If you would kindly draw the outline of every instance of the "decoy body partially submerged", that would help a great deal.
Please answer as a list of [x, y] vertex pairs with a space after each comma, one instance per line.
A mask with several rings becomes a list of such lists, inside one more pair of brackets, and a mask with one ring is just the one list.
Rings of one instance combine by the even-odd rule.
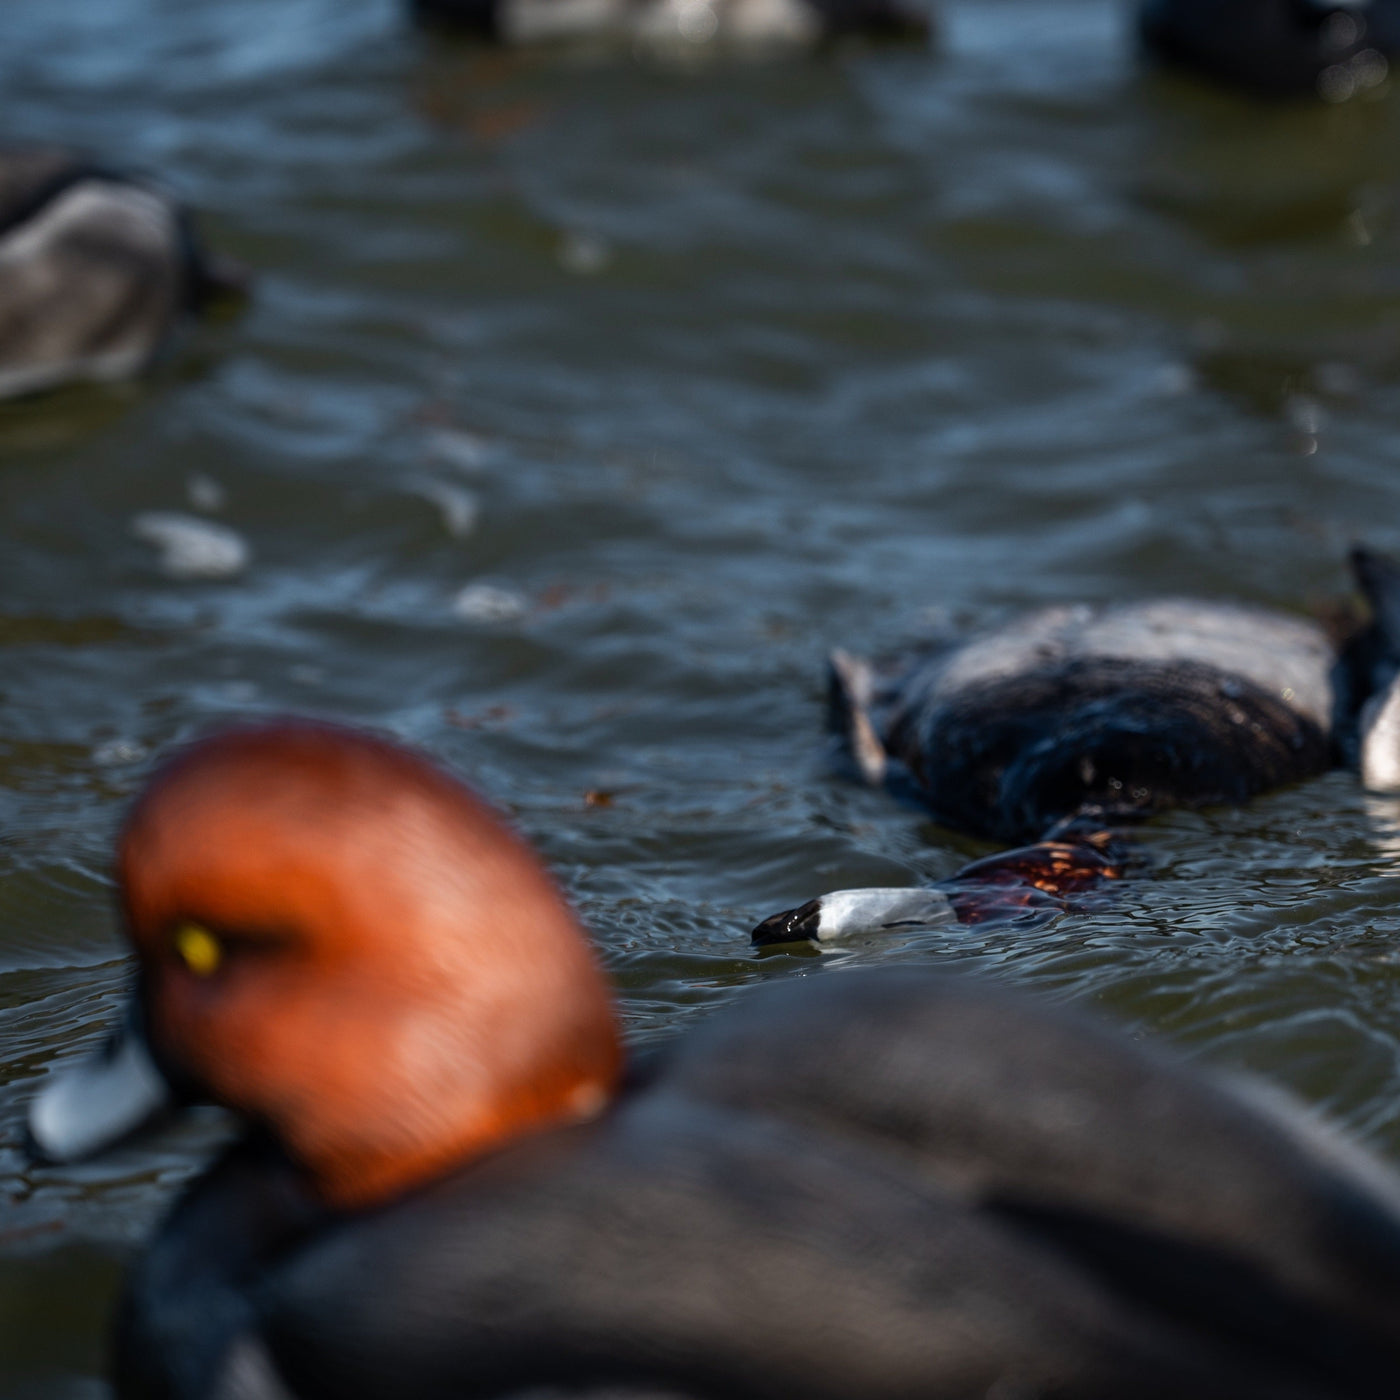
[[931, 12], [922, 0], [411, 0], [412, 12], [423, 22], [513, 44], [601, 39], [692, 45], [713, 42], [738, 45], [805, 44], [857, 33], [879, 36], [924, 36], [932, 29]]
[[577, 923], [530, 852], [476, 798], [418, 755], [340, 728], [283, 722], [204, 741], [163, 770], [137, 804], [120, 843], [121, 897], [138, 964], [133, 1011], [113, 1046], [48, 1083], [32, 1107], [31, 1132], [50, 1158], [96, 1152], [169, 1099], [221, 1102], [245, 1118], [248, 1134], [186, 1192], [129, 1279], [117, 1338], [117, 1389], [124, 1400], [461, 1400], [465, 1397], [586, 1396], [596, 1400], [1123, 1400], [1376, 1400], [1393, 1395], [1400, 1354], [1400, 1185], [1385, 1169], [1299, 1114], [1060, 1012], [913, 968], [796, 979], [761, 989], [620, 1075], [622, 1056], [609, 995]]
[[1400, 4], [1395, 0], [1144, 0], [1139, 13], [1139, 31], [1147, 52], [1170, 64], [1259, 94], [1283, 97], [1316, 94], [1338, 101], [1376, 86], [1386, 78], [1390, 63], [1400, 50]]
[[188, 214], [161, 191], [60, 147], [0, 145], [0, 400], [77, 381], [122, 379], [146, 369], [184, 316], [198, 313], [216, 299], [241, 296], [247, 281], [240, 268], [210, 256], [202, 247]]
[[[1358, 549], [1352, 568], [1373, 612], [1370, 626], [1338, 647], [1320, 625], [1302, 618], [1235, 604], [1181, 600], [1043, 609], [960, 645], [882, 669], [839, 653], [832, 659], [831, 714], [864, 778], [913, 794], [940, 821], [965, 833], [1005, 843], [1035, 843], [970, 866], [939, 889], [842, 891], [764, 920], [754, 936], [762, 944], [806, 937], [822, 941], [869, 929], [952, 918], [974, 921], [1012, 909], [1011, 889], [1022, 889], [1032, 913], [1121, 872], [1105, 834], [1166, 808], [1241, 803], [1272, 788], [1317, 775], [1337, 764], [1356, 764], [1371, 790], [1400, 791], [1400, 571], [1384, 557]], [[981, 893], [1002, 886], [990, 906]]]

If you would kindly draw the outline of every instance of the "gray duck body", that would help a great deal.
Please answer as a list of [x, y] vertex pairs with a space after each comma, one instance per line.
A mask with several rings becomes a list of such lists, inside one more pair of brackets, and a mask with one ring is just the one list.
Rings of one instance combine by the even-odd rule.
[[1364, 762], [1375, 701], [1393, 686], [1400, 649], [1400, 573], [1386, 557], [1357, 549], [1352, 568], [1373, 612], [1370, 625], [1340, 646], [1311, 620], [1235, 603], [1180, 599], [1044, 608], [934, 654], [916, 654], [879, 669], [838, 652], [832, 658], [831, 716], [865, 777], [909, 791], [940, 820], [957, 829], [1003, 843], [1034, 841], [1064, 820], [1083, 815], [1109, 823], [1134, 820], [1169, 807], [1240, 803], [1274, 787], [1313, 777], [1337, 763]]
[[143, 371], [164, 347], [184, 316], [197, 314], [216, 298], [242, 296], [247, 284], [241, 269], [210, 256], [203, 248], [187, 212], [156, 187], [117, 172], [77, 152], [58, 147], [0, 144], [0, 400], [75, 382], [122, 379]]
[[411, 10], [419, 20], [436, 27], [465, 32], [509, 44], [553, 43], [597, 40], [690, 48], [711, 42], [738, 47], [810, 45], [852, 34], [897, 37], [926, 37], [933, 27], [931, 11], [917, 0], [412, 0]]
[[867, 712], [883, 754], [902, 774], [937, 818], [958, 829], [1004, 843], [1036, 839], [1066, 816], [1091, 810], [1119, 820], [1167, 807], [1240, 802], [1270, 788], [1325, 772], [1332, 760], [1337, 705], [1336, 654], [1320, 626], [1260, 609], [1184, 600], [1159, 600], [1110, 606], [1046, 608], [930, 659], [915, 662], [872, 689]]
[[1081, 1020], [994, 990], [907, 968], [795, 981], [759, 991], [641, 1064], [621, 1104], [597, 1123], [536, 1136], [376, 1211], [339, 1217], [310, 1204], [293, 1168], [253, 1137], [190, 1189], [129, 1281], [117, 1350], [121, 1396], [274, 1400], [579, 1396], [759, 1400], [972, 1400], [1001, 1394], [1052, 1400], [1311, 1400], [1390, 1396], [1400, 1352], [1400, 1189], [1386, 1170], [1302, 1116]]

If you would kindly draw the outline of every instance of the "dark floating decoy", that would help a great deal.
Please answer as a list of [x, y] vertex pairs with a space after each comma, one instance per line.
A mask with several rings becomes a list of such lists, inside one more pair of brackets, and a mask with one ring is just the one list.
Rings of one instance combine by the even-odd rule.
[[949, 828], [1018, 848], [977, 862], [935, 888], [837, 891], [764, 920], [753, 934], [757, 944], [833, 938], [902, 925], [1022, 917], [1034, 921], [1091, 900], [1124, 869], [1126, 854], [1116, 832], [1165, 808], [1241, 804], [1270, 789], [1316, 776], [1334, 765], [1358, 766], [1369, 790], [1400, 792], [1400, 568], [1382, 555], [1359, 549], [1352, 553], [1353, 573], [1371, 608], [1371, 623], [1338, 647], [1321, 626], [1306, 619], [1238, 604], [1175, 599], [1039, 610], [960, 645], [880, 669], [838, 651], [831, 660], [831, 721], [864, 779], [911, 795]]
[[913, 38], [929, 35], [933, 28], [931, 10], [919, 0], [409, 0], [414, 17], [429, 26], [514, 44], [602, 39], [694, 46], [715, 42], [735, 45], [808, 44], [852, 34]]
[[220, 1102], [246, 1120], [246, 1135], [186, 1191], [127, 1281], [114, 1356], [122, 1400], [463, 1400], [467, 1397], [588, 1397], [605, 1400], [1376, 1400], [1393, 1395], [1400, 1362], [1400, 1184], [1385, 1168], [1280, 1099], [1205, 1075], [1162, 1053], [1027, 1000], [908, 967], [797, 979], [766, 986], [624, 1070], [611, 997], [580, 927], [532, 853], [471, 793], [422, 757], [352, 730], [287, 721], [206, 739], [169, 763], [139, 800], [119, 842], [120, 895], [138, 966], [131, 1015], [110, 1046], [46, 1084], [31, 1108], [31, 1134], [50, 1159], [98, 1152], [168, 1102]]
[[189, 214], [155, 186], [58, 147], [0, 144], [0, 400], [76, 382], [124, 379], [143, 371], [164, 347], [183, 318], [199, 314], [218, 302], [242, 299], [249, 279], [241, 268], [204, 250]]
[[1318, 95], [1337, 102], [1377, 86], [1387, 77], [1390, 63], [1400, 51], [1400, 4], [1395, 0], [1144, 0], [1139, 13], [1139, 32], [1146, 51], [1164, 62], [1258, 94], [1279, 97]]

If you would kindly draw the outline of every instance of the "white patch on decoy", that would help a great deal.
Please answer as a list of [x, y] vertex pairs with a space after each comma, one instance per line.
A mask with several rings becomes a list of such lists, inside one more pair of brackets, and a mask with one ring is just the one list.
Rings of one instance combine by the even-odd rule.
[[112, 217], [115, 211], [120, 213], [124, 230], [150, 245], [164, 247], [173, 234], [174, 224], [169, 208], [159, 196], [137, 186], [105, 180], [83, 180], [64, 191], [0, 243], [0, 261], [26, 262], [43, 253], [56, 238], [97, 215]]
[[500, 23], [503, 37], [513, 43], [553, 42], [590, 37], [631, 38], [644, 46], [662, 49], [700, 48], [713, 42], [742, 45], [809, 44], [820, 37], [824, 27], [819, 13], [803, 0], [651, 0], [637, 5], [626, 0], [505, 0]]
[[249, 563], [251, 552], [243, 537], [228, 527], [174, 512], [145, 512], [134, 518], [131, 529], [134, 535], [160, 550], [159, 568], [170, 577], [179, 580], [213, 580], [230, 578], [242, 571]]
[[629, 6], [621, 0], [506, 0], [500, 11], [499, 25], [502, 38], [507, 42], [524, 44], [562, 41], [623, 32]]
[[934, 698], [952, 694], [968, 686], [1003, 679], [1035, 666], [1050, 666], [1084, 657], [1109, 658], [1160, 664], [1193, 663], [1239, 677], [1267, 693], [1285, 695], [1294, 712], [1312, 720], [1325, 731], [1330, 728], [1333, 705], [1331, 674], [1335, 656], [1323, 629], [1308, 621], [1234, 604], [1175, 598], [1097, 608], [1082, 605], [1052, 607], [1035, 611], [982, 638], [975, 639], [951, 655], [937, 678]]
[[822, 23], [816, 10], [802, 0], [731, 0], [725, 15], [724, 35], [740, 43], [778, 42], [800, 44], [814, 42], [821, 35]]
[[1360, 718], [1361, 738], [1361, 774], [1364, 787], [1370, 792], [1391, 794], [1400, 792], [1400, 676], [1396, 676], [1385, 690], [1372, 697], [1363, 707]]
[[815, 938], [823, 943], [860, 934], [895, 931], [899, 929], [939, 925], [953, 921], [954, 914], [947, 896], [939, 890], [916, 887], [876, 887], [837, 891], [822, 895], [818, 901], [819, 915]]

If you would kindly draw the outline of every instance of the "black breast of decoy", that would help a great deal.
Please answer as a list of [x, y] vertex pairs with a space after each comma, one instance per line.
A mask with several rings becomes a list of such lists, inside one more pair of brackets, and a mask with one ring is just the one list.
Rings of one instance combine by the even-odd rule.
[[1007, 994], [905, 967], [768, 986], [657, 1053], [613, 1111], [594, 1123], [538, 1135], [375, 1211], [337, 1217], [309, 1208], [292, 1167], [254, 1139], [235, 1150], [181, 1201], [129, 1283], [118, 1348], [120, 1396], [181, 1400], [464, 1400], [468, 1397], [737, 1400], [979, 1400], [999, 1394], [1081, 1400], [1367, 1400], [1390, 1396], [1400, 1355], [1400, 1192], [1384, 1169], [1298, 1115], [1250, 1098], [1144, 1046]]
[[409, 0], [409, 11], [415, 20], [428, 27], [476, 35], [483, 38], [499, 38], [498, 15], [501, 7], [498, 0]]
[[833, 661], [833, 715], [848, 733], [868, 775], [902, 779], [939, 820], [968, 833], [1003, 842], [1035, 840], [1060, 821], [1084, 812], [1108, 823], [1139, 818], [1168, 807], [1240, 803], [1266, 790], [1324, 772], [1332, 762], [1336, 703], [1335, 652], [1321, 626], [1261, 609], [1176, 599], [1098, 608], [1050, 608], [1033, 614], [879, 681], [844, 656]]
[[[1386, 59], [1400, 48], [1400, 5], [1391, 0], [1207, 0], [1146, 0], [1139, 11], [1139, 32], [1146, 51], [1165, 62], [1262, 95], [1298, 96], [1316, 93], [1324, 74], [1336, 71], [1343, 85], [1334, 95], [1346, 95], [1352, 88], [1372, 86], [1385, 76]], [[1344, 80], [1351, 69], [1350, 87]]]

